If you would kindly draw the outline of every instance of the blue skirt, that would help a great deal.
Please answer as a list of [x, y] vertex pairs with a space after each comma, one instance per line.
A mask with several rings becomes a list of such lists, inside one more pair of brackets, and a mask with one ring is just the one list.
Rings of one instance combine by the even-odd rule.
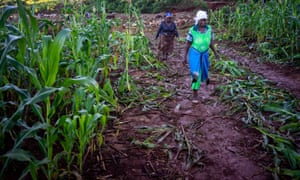
[[203, 82], [207, 80], [209, 75], [208, 72], [210, 64], [209, 60], [209, 56], [208, 51], [206, 51], [202, 53], [191, 47], [189, 50], [189, 64], [191, 76], [194, 74], [198, 74], [197, 85], [195, 85], [191, 88], [194, 90], [198, 90], [200, 88], [201, 82]]

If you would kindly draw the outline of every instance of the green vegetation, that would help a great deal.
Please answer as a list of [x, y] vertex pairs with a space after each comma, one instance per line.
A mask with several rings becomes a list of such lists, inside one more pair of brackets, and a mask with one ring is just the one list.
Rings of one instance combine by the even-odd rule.
[[[0, 115], [1, 119], [0, 126], [0, 150], [1, 154], [0, 159], [1, 168], [0, 173], [0, 178], [5, 179], [12, 175], [22, 177], [55, 179], [79, 175], [83, 170], [85, 156], [101, 146], [103, 142], [103, 132], [108, 122], [115, 119], [110, 112], [121, 113], [133, 103], [152, 103], [158, 98], [164, 97], [168, 98], [171, 94], [160, 87], [153, 86], [143, 92], [139, 91], [140, 87], [136, 86], [129, 74], [129, 68], [154, 69], [164, 67], [156, 61], [150, 51], [147, 40], [144, 35], [143, 27], [137, 11], [129, 4], [127, 10], [127, 21], [125, 29], [118, 31], [125, 26], [119, 19], [106, 20], [107, 15], [102, 1], [97, 1], [89, 18], [85, 18], [86, 6], [79, 3], [71, 7], [67, 6], [63, 9], [65, 13], [63, 18], [69, 19], [62, 26], [46, 19], [38, 19], [18, 0], [16, 6], [8, 6], [4, 8], [0, 20]], [[22, 172], [11, 172], [11, 166], [23, 167]], [[131, 18], [134, 18], [137, 25], [133, 28]], [[7, 18], [14, 14], [18, 20]]]
[[227, 6], [218, 11], [211, 13], [210, 21], [216, 26], [216, 28], [224, 30], [223, 37], [225, 39], [235, 41], [240, 41], [246, 43], [250, 49], [256, 49], [266, 60], [274, 62], [299, 64], [300, 56], [300, 51], [299, 47], [300, 39], [300, 14], [299, 1], [281, 0], [270, 0], [265, 3], [250, 1], [247, 3], [240, 3], [233, 7]]

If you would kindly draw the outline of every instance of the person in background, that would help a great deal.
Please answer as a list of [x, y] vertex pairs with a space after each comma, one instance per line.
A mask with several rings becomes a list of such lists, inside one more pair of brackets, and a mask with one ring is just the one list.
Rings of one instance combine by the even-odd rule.
[[193, 92], [193, 98], [192, 103], [198, 103], [198, 91], [202, 82], [206, 82], [207, 86], [209, 83], [209, 77], [208, 70], [210, 65], [209, 56], [209, 48], [211, 48], [214, 53], [216, 58], [219, 59], [219, 56], [215, 49], [213, 40], [214, 36], [211, 26], [207, 24], [208, 15], [207, 15], [206, 11], [201, 11], [201, 10], [197, 12], [196, 17], [194, 17], [195, 23], [189, 30], [186, 40], [187, 40], [184, 55], [184, 64], [189, 63], [190, 72], [192, 79], [192, 83], [191, 88]]
[[168, 11], [165, 15], [165, 20], [161, 22], [159, 28], [155, 37], [155, 41], [159, 36], [160, 38], [160, 39], [158, 47], [159, 51], [162, 52], [163, 58], [161, 59], [166, 60], [167, 60], [168, 55], [171, 53], [172, 53], [174, 46], [174, 36], [179, 37], [177, 29], [175, 22], [172, 21], [173, 14], [169, 12]]

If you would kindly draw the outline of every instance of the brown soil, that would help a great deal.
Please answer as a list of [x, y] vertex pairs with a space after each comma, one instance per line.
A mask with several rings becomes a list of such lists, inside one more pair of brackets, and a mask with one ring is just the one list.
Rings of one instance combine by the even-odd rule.
[[[159, 81], [145, 76], [145, 72], [134, 69], [130, 73], [133, 78], [139, 82], [139, 86], [146, 87], [152, 84], [163, 85], [167, 89], [175, 93], [168, 99], [161, 99], [159, 107], [148, 104], [142, 105], [129, 109], [122, 114], [117, 122], [113, 123], [113, 128], [107, 130], [105, 134], [105, 143], [99, 152], [86, 162], [85, 178], [100, 179], [260, 179], [273, 179], [272, 174], [265, 168], [272, 164], [272, 159], [262, 147], [262, 139], [259, 133], [242, 123], [239, 115], [231, 115], [227, 111], [231, 108], [219, 101], [216, 91], [216, 87], [224, 82], [222, 77], [212, 69], [210, 76], [211, 81], [209, 85], [202, 85], [199, 96], [200, 104], [193, 104], [190, 99], [191, 93], [190, 86], [191, 82], [187, 66], [182, 66], [184, 42], [176, 41], [174, 52], [165, 63], [169, 68], [159, 71], [166, 79]], [[254, 73], [258, 73], [276, 84], [280, 88], [284, 88], [300, 98], [300, 78], [299, 69], [291, 67], [287, 69], [277, 65], [260, 63], [252, 60], [250, 55], [243, 55], [226, 44], [218, 41], [220, 53], [251, 69]], [[153, 40], [156, 32], [160, 15], [142, 15], [146, 23], [146, 35], [151, 41], [151, 48], [157, 53], [155, 48], [157, 43]], [[186, 27], [191, 26], [192, 13], [182, 12], [176, 14], [176, 22], [182, 38], [188, 33]], [[157, 70], [150, 70], [146, 72], [157, 73]]]

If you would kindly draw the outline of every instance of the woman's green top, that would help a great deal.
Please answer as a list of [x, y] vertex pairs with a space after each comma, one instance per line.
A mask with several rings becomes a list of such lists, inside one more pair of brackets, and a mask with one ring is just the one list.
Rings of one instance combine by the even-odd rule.
[[198, 26], [195, 26], [191, 27], [190, 32], [192, 33], [193, 39], [191, 46], [197, 50], [201, 52], [204, 52], [208, 50], [211, 42], [211, 26], [209, 25], [207, 25], [207, 29], [206, 32], [200, 32], [197, 30]]

